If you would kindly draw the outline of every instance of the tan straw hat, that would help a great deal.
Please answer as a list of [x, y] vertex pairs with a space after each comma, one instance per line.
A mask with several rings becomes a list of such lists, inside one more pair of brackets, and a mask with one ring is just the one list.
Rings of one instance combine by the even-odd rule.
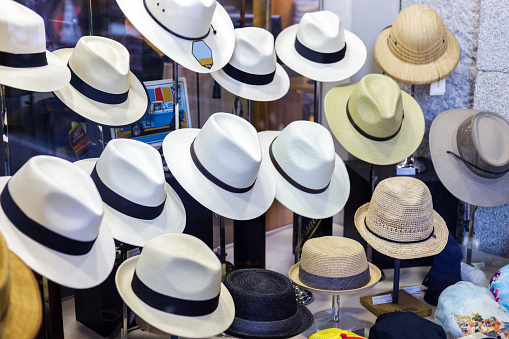
[[372, 264], [367, 262], [366, 256], [363, 246], [355, 240], [343, 237], [325, 236], [322, 237], [310, 239], [304, 243], [300, 262], [292, 266], [289, 271], [289, 277], [296, 284], [307, 290], [314, 292], [333, 295], [354, 294], [364, 291], [372, 287], [380, 280], [381, 272], [377, 267]]
[[459, 46], [455, 37], [445, 26], [438, 14], [432, 9], [423, 5], [413, 5], [400, 12], [393, 25], [383, 30], [376, 40], [374, 52], [376, 61], [385, 73], [402, 82], [413, 84], [428, 84], [445, 78], [453, 72], [459, 62], [460, 56]]
[[0, 338], [32, 339], [36, 337], [42, 322], [42, 307], [41, 298], [38, 285], [34, 276], [30, 268], [13, 253], [9, 251], [2, 235], [0, 233]]
[[380, 165], [387, 165], [396, 163], [411, 155], [419, 146], [423, 138], [425, 126], [423, 113], [418, 103], [408, 94], [400, 89], [396, 82], [389, 77], [378, 74], [368, 74], [357, 83], [338, 86], [331, 89], [327, 94], [324, 101], [324, 109], [327, 120], [334, 135], [345, 149], [356, 157], [369, 163]]
[[433, 210], [432, 198], [428, 187], [420, 180], [410, 177], [393, 177], [381, 181], [376, 187], [370, 202], [359, 207], [354, 217], [355, 225], [361, 235], [368, 244], [381, 253], [394, 258], [403, 259], [410, 259], [430, 256], [440, 253], [447, 243], [449, 231], [445, 222], [439, 214]]
[[443, 112], [436, 117], [431, 126], [429, 139], [431, 155], [435, 169], [439, 178], [446, 188], [456, 197], [464, 202], [478, 206], [491, 207], [509, 203], [509, 122], [503, 117], [495, 113], [470, 109], [455, 109]]

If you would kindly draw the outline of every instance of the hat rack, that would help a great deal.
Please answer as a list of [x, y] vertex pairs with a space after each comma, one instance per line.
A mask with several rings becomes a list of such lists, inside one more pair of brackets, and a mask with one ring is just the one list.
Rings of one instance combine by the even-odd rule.
[[4, 175], [9, 176], [10, 174], [9, 146], [8, 143], [8, 126], [7, 113], [6, 106], [5, 85], [1, 85], [0, 93], [1, 97], [0, 99], [1, 103], [1, 117], [2, 121], [1, 125], [2, 131], [2, 143], [4, 159]]
[[331, 328], [337, 328], [348, 331], [352, 331], [358, 328], [360, 322], [355, 314], [348, 312], [340, 312], [340, 295], [332, 295], [332, 305], [330, 310], [326, 310], [318, 312], [313, 315], [315, 319], [315, 323], [318, 330], [321, 330]]
[[477, 206], [471, 204], [465, 203], [465, 208], [469, 210], [468, 229], [468, 239], [466, 257], [466, 264], [471, 265], [472, 263], [473, 238], [474, 230], [474, 226], [475, 212], [477, 208]]

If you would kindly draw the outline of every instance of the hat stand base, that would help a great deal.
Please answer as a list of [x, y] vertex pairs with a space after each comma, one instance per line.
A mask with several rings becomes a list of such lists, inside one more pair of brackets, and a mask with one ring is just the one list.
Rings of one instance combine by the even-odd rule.
[[339, 307], [340, 303], [340, 296], [335, 294], [332, 298], [332, 309], [317, 312], [313, 316], [315, 321], [315, 325], [318, 331], [331, 328], [336, 328], [348, 331], [354, 331], [360, 324], [360, 322], [355, 314], [347, 312], [342, 312]]
[[398, 303], [391, 302], [382, 304], [374, 305], [373, 304], [372, 298], [376, 296], [386, 295], [391, 294], [393, 297], [393, 292], [388, 292], [365, 296], [360, 298], [360, 303], [370, 311], [378, 317], [382, 314], [386, 313], [395, 312], [411, 312], [415, 313], [420, 316], [428, 316], [432, 314], [432, 309], [426, 304], [422, 302], [415, 298], [404, 290], [398, 290], [399, 298]]

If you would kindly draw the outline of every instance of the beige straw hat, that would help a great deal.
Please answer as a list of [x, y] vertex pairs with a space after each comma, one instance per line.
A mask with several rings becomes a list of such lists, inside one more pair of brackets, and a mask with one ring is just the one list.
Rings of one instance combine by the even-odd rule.
[[402, 82], [413, 84], [428, 84], [445, 78], [453, 72], [459, 62], [460, 56], [459, 46], [455, 37], [445, 26], [438, 14], [432, 9], [423, 5], [415, 5], [402, 10], [392, 25], [381, 32], [376, 41], [374, 52], [376, 61], [385, 73]]
[[324, 237], [314, 238], [305, 242], [303, 248], [300, 262], [292, 266], [289, 271], [289, 277], [296, 284], [307, 290], [314, 292], [333, 295], [338, 295], [355, 294], [370, 289], [380, 280], [381, 272], [377, 267], [372, 264], [367, 262], [366, 256], [363, 246], [355, 240], [343, 237], [325, 236]]
[[429, 139], [431, 155], [435, 169], [439, 178], [446, 188], [456, 197], [464, 202], [478, 206], [491, 207], [509, 203], [509, 122], [501, 116], [495, 113], [470, 109], [455, 109], [443, 112], [436, 117], [431, 126]]
[[380, 165], [387, 165], [396, 163], [411, 155], [417, 149], [421, 142], [424, 134], [425, 125], [423, 113], [418, 103], [408, 94], [400, 89], [396, 82], [389, 77], [378, 74], [368, 74], [357, 83], [338, 86], [331, 89], [327, 94], [324, 101], [324, 109], [327, 120], [334, 135], [345, 149], [356, 157], [369, 163]]
[[376, 187], [370, 202], [359, 207], [354, 217], [355, 225], [361, 235], [373, 248], [381, 253], [394, 258], [403, 259], [410, 259], [430, 256], [440, 253], [446, 245], [449, 233], [446, 223], [438, 213], [433, 210], [432, 198], [428, 187], [420, 180], [410, 177], [393, 177], [381, 181]]

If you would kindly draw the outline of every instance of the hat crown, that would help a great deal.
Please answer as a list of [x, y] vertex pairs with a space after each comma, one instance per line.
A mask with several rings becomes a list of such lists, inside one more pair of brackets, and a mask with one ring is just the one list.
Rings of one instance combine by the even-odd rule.
[[89, 85], [99, 90], [113, 94], [121, 94], [127, 92], [130, 87], [129, 77], [130, 71], [129, 66], [130, 58], [129, 53], [123, 45], [111, 39], [97, 36], [83, 36], [78, 42], [69, 59], [69, 65], [71, 69], [78, 77]]
[[377, 74], [370, 74], [363, 77], [359, 82], [353, 91], [347, 104], [352, 118], [356, 125], [366, 133], [373, 136], [382, 138], [391, 136], [397, 132], [401, 125], [403, 117], [403, 105], [401, 91], [397, 83], [388, 76]]
[[150, 12], [160, 24], [169, 29], [173, 32], [185, 37], [192, 38], [197, 38], [206, 34], [209, 30], [216, 7], [216, 0], [145, 0], [146, 6]]
[[509, 164], [509, 122], [499, 115], [492, 113], [485, 112], [474, 116], [473, 123], [473, 134], [477, 149], [483, 160], [492, 165], [498, 167], [502, 167]]
[[319, 11], [304, 14], [298, 26], [297, 33], [297, 39], [306, 47], [315, 51], [325, 53], [330, 53], [337, 52], [345, 47], [345, 38], [343, 26], [341, 19], [335, 13], [328, 11]]
[[114, 139], [108, 143], [96, 164], [96, 169], [99, 177], [104, 184], [110, 189], [121, 196], [131, 201], [144, 206], [157, 206], [164, 202], [166, 195], [166, 183], [160, 154], [151, 146], [142, 142], [130, 139]]
[[5, 189], [8, 188], [13, 200], [28, 217], [46, 228], [65, 237], [80, 241], [92, 241], [97, 237], [103, 216], [103, 208], [100, 196], [91, 178], [83, 171], [68, 161], [55, 157], [42, 155], [33, 157], [21, 167], [11, 179]]
[[369, 205], [366, 217], [366, 225], [373, 233], [391, 240], [400, 242], [417, 241], [425, 239], [433, 233], [433, 217], [434, 213], [431, 194], [427, 186], [421, 181], [417, 179], [409, 177], [393, 177], [381, 181], [376, 187]]
[[5, 0], [0, 2], [0, 36], [0, 51], [17, 54], [29, 54], [46, 52], [46, 40], [44, 20], [39, 14], [22, 5], [11, 0]]
[[248, 73], [261, 75], [273, 73], [276, 67], [276, 55], [274, 45], [274, 38], [272, 34], [265, 29], [254, 27], [246, 27], [235, 29], [235, 34], [236, 38], [235, 47], [232, 57], [229, 63], [236, 68]]
[[261, 148], [256, 130], [252, 125], [245, 120], [232, 114], [226, 113], [216, 113], [211, 115], [198, 134], [194, 142], [194, 149], [197, 157], [207, 171], [220, 180], [225, 183], [236, 188], [246, 188], [254, 183], [260, 169], [262, 156]]
[[310, 189], [322, 189], [328, 185], [334, 172], [336, 155], [332, 137], [327, 129], [321, 125], [310, 121], [294, 121], [284, 128], [279, 135], [274, 141], [272, 146], [272, 150], [274, 157], [284, 172], [299, 184]]
[[161, 294], [180, 299], [200, 301], [212, 299], [220, 293], [222, 269], [221, 264], [217, 257], [204, 242], [193, 236], [186, 234], [177, 234], [173, 233], [158, 236], [146, 242], [146, 243], [136, 265], [136, 273], [140, 280], [151, 289]]

